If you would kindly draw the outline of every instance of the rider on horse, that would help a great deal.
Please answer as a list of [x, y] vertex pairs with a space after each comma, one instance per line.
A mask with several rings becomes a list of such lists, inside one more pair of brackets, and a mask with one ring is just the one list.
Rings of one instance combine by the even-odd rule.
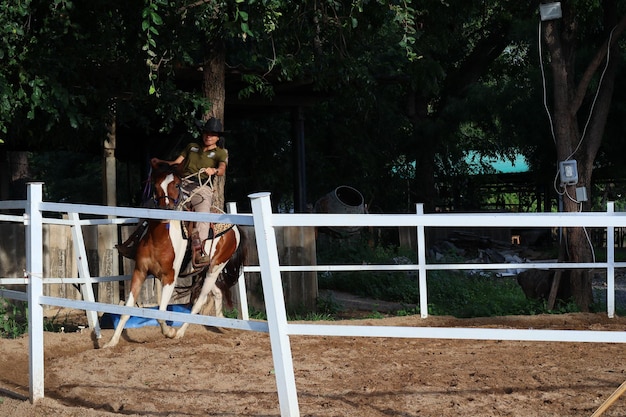
[[[211, 180], [213, 176], [221, 176], [225, 175], [228, 162], [228, 154], [227, 150], [218, 146], [218, 142], [223, 131], [222, 124], [219, 119], [211, 117], [205, 123], [197, 122], [202, 134], [202, 143], [189, 143], [176, 159], [170, 161], [153, 158], [151, 164], [164, 163], [171, 165], [181, 165], [184, 178], [182, 186], [185, 193], [189, 196], [188, 201], [192, 209], [199, 212], [211, 212], [214, 191]], [[203, 242], [209, 238], [210, 222], [198, 222], [192, 235], [192, 241], [195, 264], [207, 264], [210, 260], [203, 248]], [[137, 230], [124, 244], [118, 245], [118, 249], [123, 256], [127, 256], [125, 249], [132, 247], [135, 240], [139, 240], [144, 232]]]

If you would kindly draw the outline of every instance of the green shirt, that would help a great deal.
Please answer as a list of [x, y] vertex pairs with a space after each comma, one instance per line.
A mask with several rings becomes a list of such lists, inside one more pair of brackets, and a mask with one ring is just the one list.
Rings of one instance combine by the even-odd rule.
[[[197, 174], [198, 171], [203, 168], [218, 168], [221, 161], [228, 164], [228, 150], [219, 147], [207, 151], [203, 151], [201, 146], [196, 143], [190, 143], [180, 154], [185, 160], [184, 174], [187, 175]], [[203, 180], [209, 176], [202, 174]]]

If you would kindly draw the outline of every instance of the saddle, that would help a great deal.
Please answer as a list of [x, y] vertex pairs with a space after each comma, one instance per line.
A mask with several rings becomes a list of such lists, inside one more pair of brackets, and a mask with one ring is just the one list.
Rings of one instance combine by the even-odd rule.
[[[192, 256], [192, 263], [195, 269], [202, 268], [208, 265], [210, 261], [204, 252], [203, 249], [207, 240], [213, 240], [222, 235], [234, 227], [234, 224], [224, 223], [210, 223], [209, 236], [202, 241], [198, 240], [196, 245], [191, 244]], [[147, 231], [149, 222], [143, 219], [127, 240], [120, 244], [115, 245], [119, 254], [126, 258], [135, 260], [138, 244], [145, 235]], [[182, 222], [182, 238], [193, 241], [193, 236], [195, 232], [195, 226], [190, 225], [193, 222]], [[218, 214], [224, 214], [224, 211], [216, 207], [211, 207], [211, 213]]]
[[[187, 239], [191, 241], [191, 262], [195, 270], [201, 269], [209, 265], [212, 259], [205, 253], [204, 249], [208, 240], [212, 241], [233, 228], [234, 224], [224, 223], [210, 223], [209, 228], [209, 232], [207, 238], [201, 241], [195, 228], [191, 229], [189, 222], [184, 222], [183, 228], [183, 238]], [[223, 214], [224, 211], [214, 206], [210, 210], [211, 213], [218, 214]], [[190, 229], [193, 231], [189, 234]], [[188, 238], [190, 234], [191, 239]]]

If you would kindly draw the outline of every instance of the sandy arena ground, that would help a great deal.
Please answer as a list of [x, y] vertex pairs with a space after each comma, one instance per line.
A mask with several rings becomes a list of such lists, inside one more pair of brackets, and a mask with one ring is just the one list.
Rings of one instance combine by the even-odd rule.
[[[402, 416], [406, 417], [499, 416], [590, 416], [626, 379], [625, 345], [621, 344], [515, 342], [298, 336], [291, 339], [301, 416]], [[117, 347], [111, 350], [95, 349], [90, 333], [45, 333], [45, 399], [33, 405], [23, 399], [28, 396], [28, 339], [0, 340], [0, 416], [62, 417], [147, 416], [279, 416], [280, 412], [268, 335], [237, 330], [208, 328], [192, 325], [183, 340], [165, 340], [157, 327], [130, 328]], [[345, 323], [371, 325], [492, 327], [513, 328], [551, 328], [625, 331], [626, 318], [608, 319], [605, 314], [568, 314], [570, 315], [473, 319], [400, 317], [351, 321]], [[624, 394], [602, 416], [626, 416], [626, 398]], [[103, 330], [103, 342], [111, 336], [113, 330]]]

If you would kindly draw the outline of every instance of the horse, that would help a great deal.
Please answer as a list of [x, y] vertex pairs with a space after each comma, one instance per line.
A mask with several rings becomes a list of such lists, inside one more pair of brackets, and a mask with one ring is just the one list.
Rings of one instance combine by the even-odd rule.
[[[161, 281], [163, 287], [159, 302], [159, 311], [165, 311], [174, 292], [179, 275], [185, 262], [189, 262], [190, 239], [182, 221], [172, 220], [149, 220], [146, 231], [138, 243], [133, 272], [126, 306], [134, 306], [146, 277], [150, 274]], [[189, 290], [190, 294], [191, 314], [198, 314], [207, 300], [209, 293], [219, 293], [218, 288], [225, 294], [228, 303], [232, 305], [229, 290], [237, 281], [246, 258], [245, 234], [235, 225], [230, 225], [226, 230], [216, 233], [204, 242], [204, 250], [210, 257], [210, 263], [202, 268], [195, 276], [194, 282]], [[183, 209], [184, 196], [181, 185], [182, 179], [179, 167], [161, 163], [153, 164], [150, 176], [154, 189], [154, 203], [157, 208], [177, 210]], [[178, 329], [168, 326], [165, 320], [157, 320], [165, 337], [181, 339], [190, 323], [185, 323]], [[110, 340], [102, 348], [109, 348], [116, 346], [130, 315], [122, 315]], [[222, 317], [221, 293], [215, 299], [216, 316]]]

